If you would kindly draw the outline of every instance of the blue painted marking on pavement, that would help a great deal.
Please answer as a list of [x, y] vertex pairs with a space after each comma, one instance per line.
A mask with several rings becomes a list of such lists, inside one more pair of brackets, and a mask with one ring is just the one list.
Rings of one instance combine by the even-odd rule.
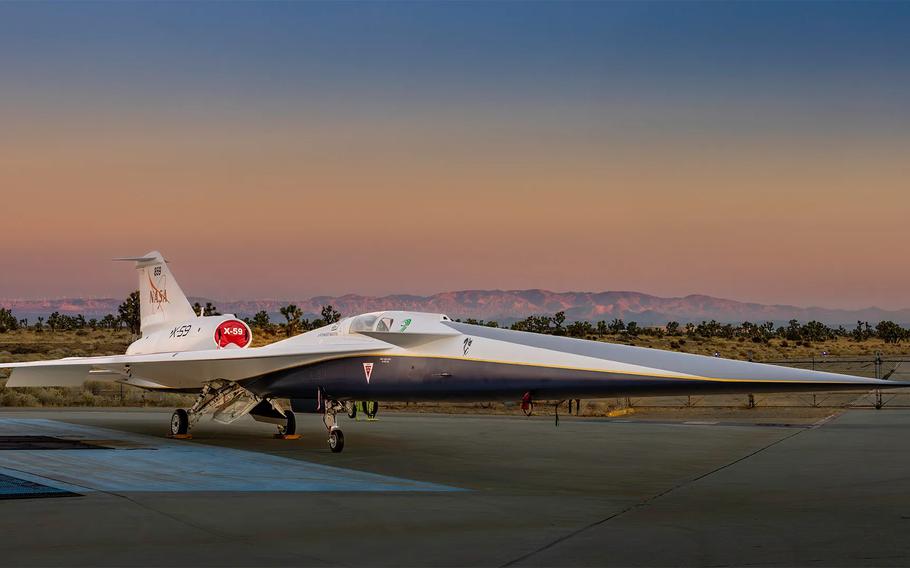
[[39, 476], [26, 472], [0, 467], [0, 475], [4, 475], [17, 478], [25, 481], [29, 481], [37, 484], [46, 485], [67, 493], [79, 494], [88, 492], [87, 488], [71, 485], [57, 480], [53, 480]]
[[75, 493], [51, 486], [42, 484], [34, 481], [21, 478], [0, 473], [0, 499], [48, 497], [64, 496], [75, 495]]
[[262, 453], [183, 442], [112, 430], [42, 419], [11, 419], [0, 419], [0, 435], [38, 435], [95, 440], [115, 440], [139, 445], [137, 449], [121, 450], [102, 449], [58, 450], [7, 450], [0, 453], [0, 471], [21, 478], [27, 477], [39, 483], [64, 488], [76, 486], [81, 493], [89, 490], [112, 492], [164, 492], [215, 491], [253, 492], [276, 491], [301, 492], [332, 491], [344, 492], [395, 491], [462, 491], [458, 488], [324, 465]]

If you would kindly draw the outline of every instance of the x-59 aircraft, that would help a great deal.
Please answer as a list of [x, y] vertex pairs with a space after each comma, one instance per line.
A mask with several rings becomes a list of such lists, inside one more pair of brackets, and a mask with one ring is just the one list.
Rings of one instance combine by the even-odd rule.
[[[295, 412], [322, 413], [331, 451], [341, 452], [345, 440], [335, 415], [351, 410], [354, 401], [515, 401], [527, 408], [533, 401], [626, 396], [852, 390], [864, 391], [910, 385], [903, 383], [530, 333], [459, 323], [442, 314], [395, 311], [362, 314], [262, 347], [251, 348], [252, 333], [247, 324], [232, 315], [204, 316], [196, 314], [172, 275], [161, 253], [151, 252], [141, 257], [122, 259], [136, 262], [140, 288], [141, 337], [130, 345], [125, 355], [75, 358], [0, 365], [13, 370], [6, 387], [51, 386], [78, 386], [87, 380], [110, 380], [149, 389], [199, 393], [192, 408], [175, 410], [171, 422], [171, 435], [182, 436], [206, 413], [227, 424], [247, 414], [256, 420], [276, 424], [280, 434], [296, 434]], [[290, 399], [290, 409], [283, 407], [278, 399]]]

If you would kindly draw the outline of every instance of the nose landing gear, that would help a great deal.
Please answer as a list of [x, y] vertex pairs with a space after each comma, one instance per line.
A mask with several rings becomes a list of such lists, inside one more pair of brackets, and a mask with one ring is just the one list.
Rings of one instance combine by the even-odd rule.
[[346, 411], [345, 405], [339, 401], [331, 400], [324, 400], [324, 416], [323, 420], [329, 436], [327, 441], [330, 449], [334, 453], [338, 453], [342, 451], [344, 447], [344, 436], [341, 430], [336, 424], [336, 413]]

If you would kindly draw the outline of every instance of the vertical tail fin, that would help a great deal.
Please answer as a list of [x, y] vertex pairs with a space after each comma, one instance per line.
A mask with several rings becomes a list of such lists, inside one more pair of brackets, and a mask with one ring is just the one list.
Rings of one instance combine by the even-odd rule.
[[143, 333], [147, 331], [173, 323], [183, 322], [192, 319], [197, 315], [171, 273], [163, 256], [158, 251], [152, 251], [141, 257], [123, 258], [114, 259], [125, 261], [135, 261], [139, 277], [141, 328]]

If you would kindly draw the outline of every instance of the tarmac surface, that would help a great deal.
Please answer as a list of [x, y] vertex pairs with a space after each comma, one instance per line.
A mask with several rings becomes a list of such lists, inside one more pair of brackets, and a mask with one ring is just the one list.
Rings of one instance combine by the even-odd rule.
[[342, 454], [329, 453], [320, 416], [299, 417], [300, 440], [273, 440], [271, 427], [245, 419], [228, 427], [203, 420], [194, 430], [191, 442], [166, 439], [169, 410], [2, 410], [0, 420], [0, 565], [183, 566], [322, 565], [345, 566], [399, 565], [442, 566], [746, 565], [907, 566], [910, 560], [910, 410], [887, 409], [855, 410], [812, 424], [761, 424], [562, 418], [557, 429], [551, 417], [531, 418], [382, 413], [376, 422], [342, 420], [347, 446]]

